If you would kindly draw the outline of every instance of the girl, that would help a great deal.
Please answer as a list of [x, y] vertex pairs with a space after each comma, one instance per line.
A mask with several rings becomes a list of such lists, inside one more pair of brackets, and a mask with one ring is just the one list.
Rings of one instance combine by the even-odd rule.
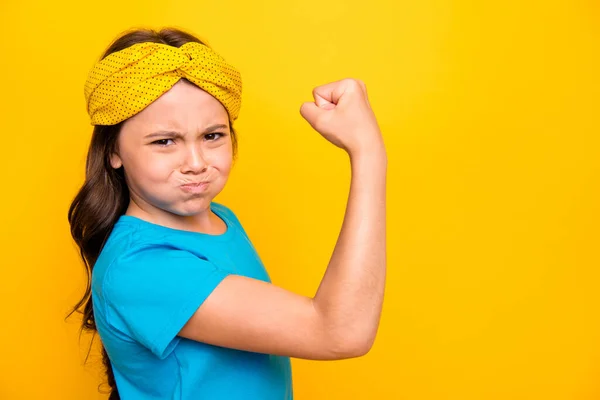
[[386, 268], [385, 197], [387, 158], [382, 136], [367, 97], [365, 84], [349, 78], [314, 88], [314, 102], [303, 103], [299, 112], [317, 132], [349, 154], [352, 178], [346, 213], [339, 238], [315, 297], [304, 297], [273, 285], [240, 221], [229, 207], [211, 201], [225, 186], [237, 150], [234, 126], [241, 105], [241, 81], [239, 72], [206, 44], [190, 34], [177, 29], [132, 30], [115, 40], [89, 74], [85, 86], [87, 109], [94, 129], [86, 163], [86, 179], [69, 210], [71, 233], [80, 250], [89, 277], [85, 294], [72, 312], [83, 308], [83, 328], [100, 333], [111, 392], [109, 399], [293, 399], [290, 357], [320, 360], [341, 359], [366, 355], [374, 342], [382, 306]]

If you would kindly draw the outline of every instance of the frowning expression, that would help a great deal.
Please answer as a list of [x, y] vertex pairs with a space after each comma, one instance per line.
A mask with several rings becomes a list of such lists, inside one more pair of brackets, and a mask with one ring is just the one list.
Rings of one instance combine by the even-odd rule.
[[228, 113], [221, 103], [211, 95], [188, 81], [181, 79], [168, 91], [140, 112], [123, 123], [117, 144], [117, 151], [111, 156], [111, 165], [115, 168], [123, 167], [132, 202], [150, 215], [166, 213], [182, 216], [192, 216], [206, 209], [212, 200], [225, 187], [232, 165], [232, 141]]

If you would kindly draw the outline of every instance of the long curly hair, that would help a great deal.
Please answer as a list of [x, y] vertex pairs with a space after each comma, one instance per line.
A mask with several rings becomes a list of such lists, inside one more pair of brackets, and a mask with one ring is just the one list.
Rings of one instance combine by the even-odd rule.
[[[113, 125], [95, 125], [87, 154], [85, 180], [70, 206], [68, 213], [71, 234], [78, 247], [86, 272], [87, 282], [83, 297], [77, 302], [65, 318], [68, 319], [75, 311], [83, 316], [80, 332], [86, 331], [93, 333], [92, 340], [97, 332], [91, 294], [91, 279], [94, 265], [118, 218], [125, 213], [129, 202], [129, 191], [125, 181], [123, 167], [114, 170], [110, 163], [110, 155], [115, 152], [117, 141], [123, 122]], [[210, 46], [193, 35], [178, 28], [169, 27], [158, 30], [145, 28], [129, 30], [114, 40], [100, 59], [138, 43], [153, 42], [179, 47], [188, 42], [196, 42]], [[102, 361], [105, 366], [110, 389], [109, 400], [120, 399], [111, 363], [106, 349], [102, 345]], [[234, 161], [237, 154], [237, 137], [230, 120], [230, 124]]]

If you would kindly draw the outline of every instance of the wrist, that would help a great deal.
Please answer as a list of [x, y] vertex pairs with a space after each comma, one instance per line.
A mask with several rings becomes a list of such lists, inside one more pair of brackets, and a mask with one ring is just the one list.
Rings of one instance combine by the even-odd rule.
[[369, 164], [373, 164], [373, 163], [385, 166], [387, 166], [387, 153], [383, 141], [374, 141], [368, 144], [360, 146], [356, 149], [348, 152], [348, 154], [352, 165]]

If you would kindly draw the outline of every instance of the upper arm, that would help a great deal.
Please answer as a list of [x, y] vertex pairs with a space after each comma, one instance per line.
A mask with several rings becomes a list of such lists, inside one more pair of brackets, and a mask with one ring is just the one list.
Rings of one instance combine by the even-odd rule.
[[217, 286], [179, 332], [180, 336], [205, 343], [242, 350], [310, 359], [336, 359], [352, 357], [364, 354], [367, 350], [359, 343], [355, 343], [342, 333], [337, 332], [329, 327], [325, 318], [314, 305], [313, 299], [293, 293], [266, 282], [236, 275], [229, 275]]
[[182, 250], [152, 247], [136, 250], [110, 269], [104, 284], [104, 289], [108, 312], [107, 317], [109, 323], [141, 344], [161, 359], [167, 357], [182, 337], [209, 344], [242, 350], [310, 359], [338, 359], [361, 355], [368, 351], [362, 342], [354, 340], [348, 332], [331, 325], [325, 315], [316, 307], [312, 298], [299, 295], [263, 281], [228, 273], [218, 268], [209, 261]]

